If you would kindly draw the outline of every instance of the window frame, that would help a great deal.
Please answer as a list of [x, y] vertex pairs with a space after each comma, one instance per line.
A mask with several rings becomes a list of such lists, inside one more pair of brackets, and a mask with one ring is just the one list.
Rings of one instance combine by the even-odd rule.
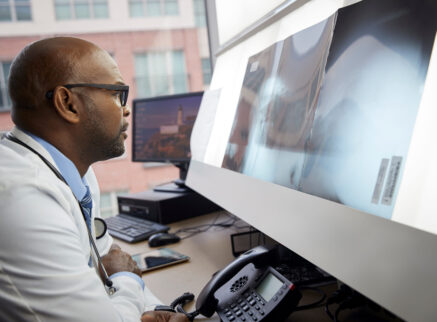
[[[168, 16], [180, 16], [180, 5], [179, 0], [128, 0], [129, 12], [129, 18], [148, 18]], [[159, 14], [150, 14], [148, 8], [150, 4], [149, 1], [159, 2]], [[175, 3], [176, 5], [176, 13], [167, 13], [167, 8], [168, 2]], [[141, 4], [141, 8], [142, 12], [139, 15], [137, 11], [132, 11], [131, 4]], [[136, 14], [132, 16], [132, 12], [136, 12]]]
[[[22, 22], [26, 22], [33, 21], [32, 6], [32, 1], [30, 0], [6, 0], [8, 1], [7, 5], [6, 3], [0, 3], [0, 7], [10, 8], [9, 9], [9, 11], [11, 19], [9, 20], [0, 20], [0, 23]], [[16, 8], [22, 6], [27, 6], [29, 9], [29, 15], [30, 19], [18, 19], [17, 12]]]
[[[212, 65], [210, 57], [201, 57], [202, 73], [202, 77], [203, 85], [205, 86], [209, 86], [210, 82], [211, 84], [212, 76]], [[207, 65], [208, 70], [206, 70], [205, 62], [208, 62], [208, 67]]]
[[[205, 28], [207, 27], [207, 23], [206, 8], [204, 0], [192, 0], [193, 2], [193, 11], [195, 26], [198, 28]], [[201, 5], [203, 9], [199, 11], [200, 6]]]
[[[140, 74], [136, 73], [134, 76], [134, 82], [136, 87], [136, 91], [137, 97], [141, 97], [141, 98], [154, 96], [171, 95], [185, 92], [189, 91], [190, 86], [189, 81], [189, 75], [187, 72], [186, 56], [183, 49], [169, 49], [169, 50], [141, 52], [135, 53], [134, 58], [134, 64], [137, 65], [136, 60], [141, 56], [146, 57], [146, 67], [147, 65], [146, 73], [141, 72]], [[183, 67], [184, 71], [183, 76], [185, 80], [185, 91], [176, 91], [175, 84], [175, 79], [178, 75], [174, 74], [174, 60], [173, 55], [177, 52], [182, 52], [183, 56], [184, 65]], [[153, 61], [149, 58], [151, 54], [163, 54], [165, 63], [165, 73], [162, 75], [154, 75], [149, 71], [151, 70], [150, 66], [153, 65]], [[143, 96], [140, 89], [138, 85], [138, 79], [147, 77], [149, 81], [149, 87], [150, 93]], [[156, 78], [158, 77], [162, 77], [166, 79], [166, 82], [168, 91], [163, 93], [155, 91], [157, 87]], [[140, 68], [135, 67], [136, 72], [140, 71]]]
[[[110, 17], [109, 7], [108, 0], [65, 0], [64, 6], [68, 5], [69, 11], [69, 18], [59, 18], [57, 12], [57, 7], [62, 4], [57, 4], [56, 0], [54, 0], [53, 5], [54, 5], [55, 17], [56, 21], [84, 20], [90, 20], [95, 19], [99, 20], [104, 19], [109, 19]], [[89, 17], [77, 17], [76, 8], [77, 4], [87, 4], [88, 9], [89, 13]], [[97, 4], [105, 4], [107, 9], [107, 16], [103, 17], [103, 16], [96, 17], [95, 10], [94, 6]]]
[[9, 71], [7, 76], [6, 74], [5, 76], [4, 69], [5, 64], [7, 64], [11, 65], [12, 61], [6, 60], [1, 60], [0, 63], [0, 90], [1, 94], [0, 109], [0, 113], [3, 112], [9, 112], [11, 109], [11, 105], [12, 105], [9, 97], [8, 88], [8, 82], [7, 78], [9, 75]]

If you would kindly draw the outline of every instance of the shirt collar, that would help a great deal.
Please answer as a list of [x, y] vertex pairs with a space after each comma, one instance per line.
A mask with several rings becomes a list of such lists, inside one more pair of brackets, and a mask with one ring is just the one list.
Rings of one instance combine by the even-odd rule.
[[55, 147], [43, 139], [33, 134], [26, 131], [22, 131], [30, 136], [45, 148], [49, 153], [55, 162], [57, 167], [67, 183], [71, 189], [77, 200], [82, 200], [86, 193], [87, 182], [85, 178], [81, 178], [79, 173], [74, 163]]

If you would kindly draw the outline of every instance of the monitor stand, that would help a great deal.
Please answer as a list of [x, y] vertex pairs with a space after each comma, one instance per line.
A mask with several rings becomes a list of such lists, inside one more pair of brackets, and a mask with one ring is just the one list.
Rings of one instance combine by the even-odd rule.
[[157, 186], [152, 190], [159, 192], [165, 192], [182, 193], [193, 192], [190, 188], [185, 185], [185, 179], [187, 175], [188, 168], [189, 162], [181, 162], [177, 163], [173, 163], [175, 166], [179, 168], [179, 172], [180, 178], [177, 179], [169, 183]]
[[185, 185], [185, 181], [180, 179], [177, 179], [173, 181], [172, 182], [154, 187], [153, 191], [162, 192], [169, 192], [184, 193], [192, 191], [190, 188]]

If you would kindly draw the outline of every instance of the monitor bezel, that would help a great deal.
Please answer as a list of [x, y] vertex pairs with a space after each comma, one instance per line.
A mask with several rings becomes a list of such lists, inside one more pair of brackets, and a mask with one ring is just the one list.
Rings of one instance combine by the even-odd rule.
[[155, 162], [170, 163], [175, 165], [187, 163], [190, 163], [191, 158], [150, 158], [140, 159], [136, 157], [135, 148], [135, 144], [136, 120], [136, 108], [137, 104], [146, 102], [150, 102], [162, 100], [173, 99], [198, 96], [202, 97], [204, 93], [203, 91], [196, 91], [198, 92], [193, 92], [178, 94], [166, 95], [153, 97], [141, 98], [135, 98], [132, 103], [132, 141], [131, 139], [132, 147], [132, 155], [131, 162]]

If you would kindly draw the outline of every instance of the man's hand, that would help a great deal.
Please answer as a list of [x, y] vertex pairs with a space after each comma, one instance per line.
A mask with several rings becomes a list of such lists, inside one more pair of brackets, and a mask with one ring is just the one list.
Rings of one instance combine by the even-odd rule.
[[[111, 248], [107, 255], [103, 256], [102, 259], [103, 264], [107, 272], [108, 276], [110, 276], [115, 273], [125, 271], [134, 273], [141, 277], [141, 272], [136, 263], [129, 254], [121, 250], [119, 246], [114, 244]], [[100, 275], [103, 276], [101, 269], [100, 271]]]
[[150, 311], [146, 312], [142, 315], [141, 322], [189, 322], [188, 318], [183, 314], [181, 313], [176, 313], [165, 311]]

